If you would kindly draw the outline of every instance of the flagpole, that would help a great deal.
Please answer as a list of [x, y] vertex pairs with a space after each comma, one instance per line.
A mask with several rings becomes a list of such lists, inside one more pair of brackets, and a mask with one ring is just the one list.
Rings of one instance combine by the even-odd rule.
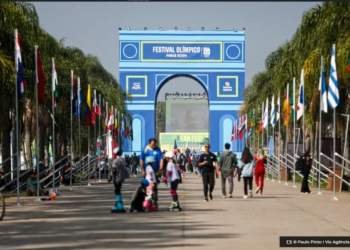
[[296, 146], [296, 120], [295, 95], [295, 89], [296, 81], [294, 76], [293, 81], [293, 188], [296, 188], [296, 175], [295, 164]]
[[336, 108], [334, 108], [333, 111], [333, 153], [334, 151], [333, 156], [333, 200], [338, 200], [336, 196], [335, 182], [335, 178], [336, 172], [335, 173], [336, 167], [335, 159], [336, 147]]
[[[93, 146], [94, 144], [93, 151], [94, 149], [93, 154], [96, 154], [97, 148], [97, 136], [96, 131], [97, 133], [96, 126], [96, 115], [95, 113], [94, 130], [94, 139]], [[96, 163], [93, 165], [95, 166], [94, 169], [94, 176], [95, 184], [97, 180], [96, 171]], [[95, 111], [96, 110], [92, 111], [95, 112]]]
[[[91, 120], [89, 120], [88, 127], [87, 142], [88, 145], [87, 150], [88, 161], [87, 172], [87, 185], [90, 186], [89, 179], [90, 162], [90, 124]], [[89, 119], [91, 118], [90, 116]], [[90, 114], [91, 116], [91, 113]]]
[[101, 122], [102, 110], [101, 95], [99, 92], [99, 110], [101, 111], [99, 111], [98, 134], [99, 139], [100, 143], [99, 142], [98, 159], [98, 168], [99, 178], [99, 182], [101, 182], [101, 178], [100, 163], [101, 148], [102, 144], [101, 129]]
[[35, 89], [36, 109], [36, 153], [37, 177], [37, 196], [39, 199], [39, 189], [40, 187], [39, 182], [40, 184], [39, 175], [40, 175], [39, 162], [40, 159], [39, 154], [40, 137], [39, 132], [39, 114], [38, 95], [38, 67], [37, 63], [38, 57], [38, 45], [35, 45]]
[[[322, 94], [323, 96], [322, 89], [322, 82], [320, 82], [320, 100], [319, 119], [319, 144], [318, 163], [318, 194], [320, 195], [322, 194], [321, 189], [321, 184], [320, 186], [321, 181], [321, 177], [320, 173], [321, 169], [321, 160], [322, 142], [322, 106], [321, 108], [322, 102]], [[323, 73], [323, 58], [321, 55], [321, 73], [320, 71], [321, 76], [320, 81], [322, 81]]]
[[81, 101], [81, 95], [80, 77], [78, 77], [78, 81], [77, 92], [78, 90], [77, 97], [77, 101], [78, 105], [77, 105], [78, 123], [78, 147], [79, 159], [81, 159], [81, 123], [80, 119], [81, 115], [80, 116], [81, 109], [80, 111]]
[[303, 108], [302, 125], [302, 135], [303, 141], [302, 145], [303, 153], [305, 153], [305, 113], [306, 109], [305, 94], [305, 84], [303, 80], [303, 87], [302, 85], [303, 95], [303, 103], [304, 107]]
[[[16, 163], [17, 166], [16, 171], [16, 177], [17, 195], [16, 200], [17, 206], [20, 206], [20, 179], [19, 177], [20, 173], [21, 161], [19, 145], [19, 112], [18, 101], [19, 97], [18, 92], [19, 91], [18, 87], [18, 83], [17, 72], [15, 73], [15, 89], [16, 93], [15, 95], [16, 99], [15, 103], [16, 115], [15, 123], [16, 123]], [[18, 31], [16, 28], [14, 32], [15, 40], [15, 51], [14, 49], [15, 55], [15, 59], [16, 71], [17, 71], [19, 70], [18, 62], [17, 57], [16, 46], [18, 39]]]
[[[55, 108], [54, 87], [55, 83], [54, 76], [52, 76], [52, 129], [53, 133], [52, 140], [52, 158], [53, 176], [53, 180], [52, 187], [54, 190], [55, 186]], [[56, 59], [52, 58], [52, 65], [53, 69], [52, 73], [54, 73], [55, 67], [54, 69], [55, 64], [55, 60]]]
[[73, 168], [73, 163], [74, 159], [73, 152], [74, 152], [73, 147], [73, 106], [74, 88], [74, 72], [75, 71], [71, 70], [71, 104], [70, 121], [71, 125], [70, 130], [70, 160], [71, 164], [70, 169], [70, 190], [72, 190], [72, 178], [73, 172], [72, 174]]
[[278, 131], [278, 148], [277, 152], [278, 156], [278, 163], [279, 161], [278, 168], [278, 180], [280, 184], [281, 182], [281, 172], [280, 174], [281, 167], [280, 156], [281, 152], [280, 152], [282, 140], [281, 133], [281, 106], [280, 93], [279, 91], [278, 104], [278, 111], [279, 117], [278, 122], [279, 120]]

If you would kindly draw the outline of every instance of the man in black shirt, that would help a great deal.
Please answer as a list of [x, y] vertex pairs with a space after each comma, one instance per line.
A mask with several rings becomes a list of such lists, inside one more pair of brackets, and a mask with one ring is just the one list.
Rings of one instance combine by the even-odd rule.
[[213, 198], [212, 193], [214, 189], [215, 181], [215, 170], [217, 160], [216, 155], [209, 151], [211, 145], [207, 144], [205, 145], [204, 146], [204, 152], [200, 155], [198, 163], [199, 168], [201, 169], [203, 185], [203, 189], [204, 193], [205, 201], [208, 201], [208, 188], [209, 190], [209, 197], [212, 201]]

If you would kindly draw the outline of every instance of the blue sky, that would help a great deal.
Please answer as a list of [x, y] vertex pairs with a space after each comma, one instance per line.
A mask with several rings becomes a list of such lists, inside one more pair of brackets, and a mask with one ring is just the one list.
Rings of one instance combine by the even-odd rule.
[[[40, 19], [40, 25], [57, 39], [64, 39], [65, 45], [79, 47], [86, 53], [97, 56], [106, 69], [118, 79], [118, 40], [117, 33], [118, 27], [129, 27], [133, 29], [142, 29], [147, 26], [149, 30], [161, 28], [172, 29], [176, 26], [180, 29], [187, 29], [198, 30], [202, 27], [209, 29], [221, 28], [225, 29], [246, 28], [246, 84], [249, 84], [253, 75], [264, 69], [264, 62], [267, 55], [291, 38], [301, 21], [303, 13], [319, 3], [315, 2], [34, 2]], [[181, 79], [180, 83], [167, 85], [168, 91], [182, 91], [184, 86], [189, 86], [188, 82]], [[196, 84], [190, 84], [191, 92], [200, 90]]]

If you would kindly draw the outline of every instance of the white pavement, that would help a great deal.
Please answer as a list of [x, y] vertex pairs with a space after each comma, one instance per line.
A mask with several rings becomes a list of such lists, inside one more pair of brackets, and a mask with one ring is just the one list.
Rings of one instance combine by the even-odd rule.
[[[310, 195], [300, 194], [297, 189], [270, 181], [266, 182], [265, 193], [263, 197], [257, 196], [251, 199], [242, 199], [242, 183], [235, 182], [234, 199], [221, 199], [219, 178], [214, 193], [214, 200], [207, 203], [203, 201], [201, 179], [194, 175], [188, 174], [180, 188], [180, 199], [185, 211], [179, 212], [171, 212], [167, 211], [170, 201], [170, 197], [164, 183], [160, 189], [160, 203], [161, 211], [151, 213], [111, 214], [110, 209], [113, 203], [113, 189], [111, 184], [100, 184], [89, 186], [74, 187], [73, 191], [66, 190], [56, 201], [38, 202], [33, 199], [25, 199], [24, 205], [20, 207], [10, 204], [4, 221], [0, 222], [0, 249], [160, 249], [264, 249], [268, 250], [279, 249], [279, 236], [350, 236], [350, 193], [338, 194], [339, 201], [333, 201], [331, 192], [326, 192], [322, 195], [318, 195], [316, 190]], [[131, 177], [123, 187], [126, 202], [128, 207], [130, 198], [138, 183], [138, 179]]]

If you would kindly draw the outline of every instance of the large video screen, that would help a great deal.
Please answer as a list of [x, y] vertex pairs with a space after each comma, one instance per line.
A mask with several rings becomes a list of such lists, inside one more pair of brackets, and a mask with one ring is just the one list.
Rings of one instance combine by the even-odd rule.
[[166, 100], [166, 115], [165, 132], [207, 132], [208, 130], [209, 111], [208, 110], [208, 101], [205, 99], [200, 99], [194, 100], [188, 99], [175, 99], [171, 100]]

